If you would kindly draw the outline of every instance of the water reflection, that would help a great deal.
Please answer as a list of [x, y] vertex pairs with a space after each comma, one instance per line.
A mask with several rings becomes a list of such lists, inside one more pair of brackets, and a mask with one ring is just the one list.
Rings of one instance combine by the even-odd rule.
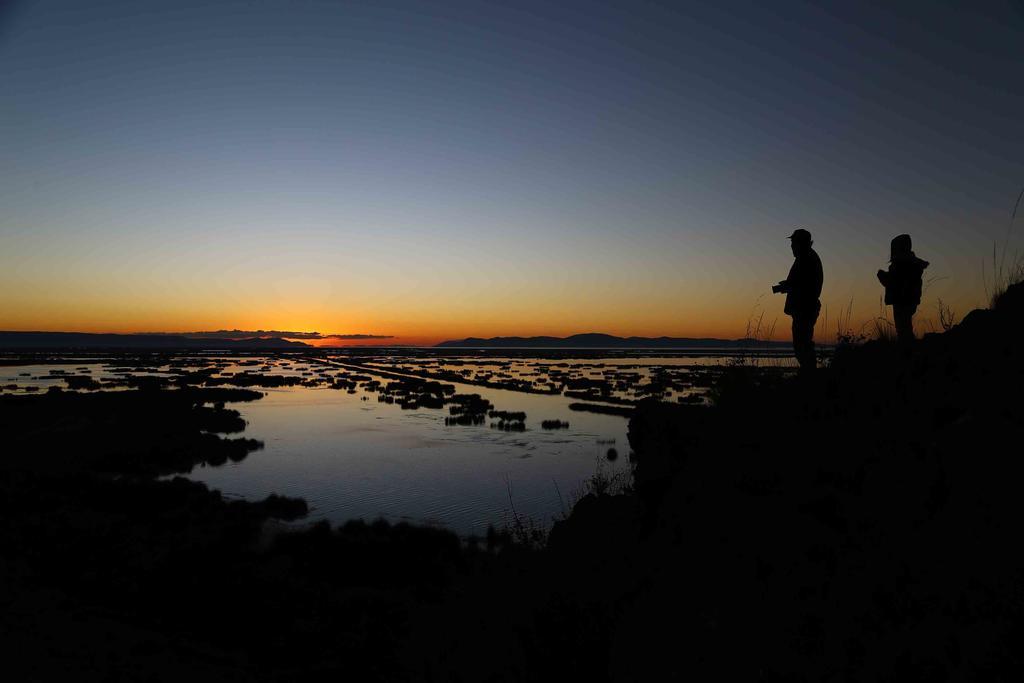
[[545, 525], [565, 510], [584, 481], [600, 469], [605, 475], [623, 477], [629, 467], [626, 415], [635, 401], [649, 397], [668, 401], [699, 402], [728, 358], [715, 357], [541, 358], [518, 356], [441, 356], [410, 352], [391, 354], [376, 353], [258, 356], [207, 354], [66, 358], [53, 362], [0, 366], [0, 387], [6, 392], [40, 391], [55, 387], [85, 390], [126, 388], [141, 378], [169, 388], [190, 385], [252, 386], [266, 393], [262, 400], [237, 406], [248, 425], [244, 436], [261, 440], [266, 448], [238, 463], [199, 468], [190, 476], [230, 495], [257, 499], [273, 493], [304, 498], [312, 509], [310, 518], [342, 522], [351, 518], [402, 520], [446, 526], [462, 534], [483, 534], [488, 525], [507, 521], [513, 502], [517, 512]]
[[[482, 426], [446, 426], [444, 410], [406, 411], [393, 404], [361, 400], [361, 395], [318, 388], [271, 389], [264, 400], [239, 407], [249, 426], [245, 435], [264, 441], [265, 449], [237, 465], [197, 470], [192, 476], [226, 492], [256, 498], [272, 492], [305, 498], [313, 508], [312, 517], [325, 517], [334, 521], [378, 517], [444, 525], [464, 534], [483, 533], [489, 523], [503, 524], [509, 511], [509, 485], [517, 511], [545, 523], [561, 512], [565, 500], [600, 466], [608, 470], [628, 469], [628, 462], [608, 463], [604, 458], [611, 442], [626, 450], [626, 418], [570, 411], [566, 398], [471, 387], [474, 391], [504, 410], [526, 412], [525, 431], [513, 432]], [[570, 428], [556, 431], [542, 430], [541, 421], [552, 419], [570, 423]]]

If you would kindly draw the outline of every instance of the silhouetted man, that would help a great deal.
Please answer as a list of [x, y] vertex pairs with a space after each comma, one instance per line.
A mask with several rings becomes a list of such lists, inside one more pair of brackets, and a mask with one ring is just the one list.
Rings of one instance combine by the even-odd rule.
[[792, 317], [792, 337], [795, 356], [799, 363], [801, 371], [805, 373], [811, 371], [816, 367], [815, 348], [813, 340], [814, 329], [820, 310], [820, 303], [819, 299], [823, 282], [823, 271], [820, 259], [812, 247], [813, 241], [809, 232], [803, 229], [797, 229], [789, 236], [792, 252], [795, 258], [787, 278], [772, 288], [773, 292], [787, 294], [784, 312]]
[[880, 270], [876, 273], [885, 290], [885, 304], [892, 305], [898, 343], [908, 344], [914, 341], [912, 318], [921, 300], [923, 271], [928, 267], [929, 263], [917, 257], [912, 250], [911, 236], [903, 234], [892, 239], [890, 247], [890, 265], [888, 271]]

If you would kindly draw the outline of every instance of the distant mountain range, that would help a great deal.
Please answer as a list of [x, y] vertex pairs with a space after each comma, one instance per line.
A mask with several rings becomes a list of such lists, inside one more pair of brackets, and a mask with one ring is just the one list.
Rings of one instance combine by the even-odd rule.
[[[256, 337], [237, 339], [204, 337], [200, 338], [168, 334], [102, 334], [71, 332], [20, 332], [0, 331], [0, 350], [70, 350], [79, 349], [102, 350], [106, 349], [143, 350], [209, 350], [220, 349], [243, 350], [264, 350], [311, 349], [311, 345], [278, 337]], [[731, 340], [710, 338], [638, 337], [621, 337], [598, 333], [588, 333], [562, 337], [543, 336], [521, 337], [468, 338], [460, 340], [450, 340], [439, 343], [433, 348], [460, 348], [613, 349], [698, 349], [789, 348], [789, 342], [770, 342], [748, 339]]]
[[460, 340], [451, 340], [438, 343], [435, 348], [545, 348], [646, 349], [677, 349], [708, 348], [726, 349], [755, 347], [762, 348], [782, 348], [791, 346], [789, 342], [744, 339], [730, 340], [710, 338], [638, 337], [620, 337], [599, 333], [587, 333], [561, 337], [542, 336], [528, 337], [496, 337], [484, 339], [472, 337]]
[[313, 348], [307, 344], [275, 337], [238, 339], [194, 338], [183, 336], [160, 334], [100, 334], [69, 332], [0, 332], [0, 349], [22, 350], [51, 349], [135, 349], [144, 350], [163, 349], [170, 350], [183, 349], [192, 350], [211, 349], [254, 350], [267, 349], [302, 349]]

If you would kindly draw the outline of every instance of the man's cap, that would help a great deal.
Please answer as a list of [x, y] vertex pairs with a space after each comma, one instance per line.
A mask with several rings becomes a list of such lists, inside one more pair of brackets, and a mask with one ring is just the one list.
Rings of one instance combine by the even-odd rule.
[[811, 234], [806, 230], [801, 228], [797, 228], [787, 239], [800, 241], [805, 242], [811, 242]]

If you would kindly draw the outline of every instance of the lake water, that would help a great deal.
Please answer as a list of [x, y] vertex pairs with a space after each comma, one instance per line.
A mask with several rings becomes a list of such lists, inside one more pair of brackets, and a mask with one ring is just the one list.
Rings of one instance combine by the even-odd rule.
[[[266, 394], [260, 401], [232, 404], [248, 422], [244, 436], [261, 440], [266, 446], [237, 463], [195, 469], [189, 476], [233, 497], [257, 499], [273, 493], [304, 498], [312, 508], [308, 521], [386, 518], [447, 527], [463, 535], [484, 534], [489, 524], [500, 526], [511, 521], [513, 513], [546, 525], [569, 509], [588, 478], [597, 473], [628, 481], [629, 463], [626, 417], [571, 410], [570, 404], [581, 400], [556, 393], [534, 393], [452, 382], [458, 394], [480, 394], [498, 410], [526, 412], [523, 432], [494, 429], [495, 418], [478, 425], [446, 425], [449, 408], [403, 409], [399, 404], [384, 402], [378, 388], [361, 380], [349, 392], [324, 385], [258, 389]], [[462, 372], [467, 381], [536, 383], [533, 389], [549, 387], [551, 381], [583, 386], [606, 379], [605, 402], [639, 398], [658, 380], [669, 385], [656, 387], [663, 399], [672, 400], [701, 392], [707, 376], [721, 366], [723, 359], [663, 357], [597, 359], [451, 358], [334, 357], [346, 368], [301, 359], [192, 357], [144, 368], [127, 361], [46, 363], [0, 367], [0, 387], [10, 394], [65, 384], [63, 374], [88, 375], [99, 381], [138, 374], [171, 375], [189, 366], [214, 366], [219, 378], [255, 372], [314, 380], [334, 377], [335, 371], [371, 376], [386, 384], [388, 378], [373, 373], [422, 374]], [[541, 428], [544, 420], [568, 422], [568, 428], [551, 430]], [[616, 450], [617, 458], [609, 461], [608, 449]]]

